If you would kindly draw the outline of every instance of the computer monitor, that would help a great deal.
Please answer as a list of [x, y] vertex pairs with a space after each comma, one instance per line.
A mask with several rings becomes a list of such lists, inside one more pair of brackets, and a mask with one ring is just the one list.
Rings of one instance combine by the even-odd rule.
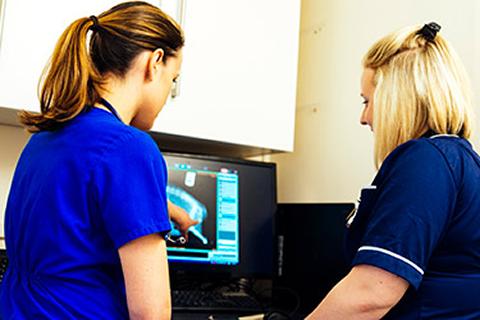
[[[164, 153], [168, 169], [168, 177], [167, 196], [171, 202], [183, 208], [194, 219], [200, 223], [190, 229], [187, 244], [168, 242], [167, 250], [171, 271], [176, 272], [215, 275], [226, 275], [230, 277], [270, 277], [274, 271], [274, 217], [276, 210], [276, 164], [261, 162], [186, 154]], [[171, 234], [173, 240], [180, 236], [180, 232], [174, 228]]]

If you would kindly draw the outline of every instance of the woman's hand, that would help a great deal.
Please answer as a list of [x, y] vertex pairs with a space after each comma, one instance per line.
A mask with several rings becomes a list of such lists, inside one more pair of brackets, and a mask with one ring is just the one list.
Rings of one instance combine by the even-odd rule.
[[176, 205], [169, 201], [168, 202], [168, 211], [170, 218], [175, 224], [187, 241], [188, 239], [188, 232], [189, 228], [198, 224], [199, 222], [196, 220], [192, 219], [184, 209]]

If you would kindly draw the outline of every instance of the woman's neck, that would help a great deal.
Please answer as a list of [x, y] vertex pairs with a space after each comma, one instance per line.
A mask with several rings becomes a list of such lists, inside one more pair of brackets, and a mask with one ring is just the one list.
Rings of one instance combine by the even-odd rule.
[[[139, 91], [137, 86], [134, 85], [134, 83], [112, 78], [108, 78], [104, 86], [105, 89], [100, 93], [100, 96], [112, 105], [123, 123], [129, 125], [137, 112], [137, 99]], [[106, 107], [98, 103], [94, 106], [109, 111]]]

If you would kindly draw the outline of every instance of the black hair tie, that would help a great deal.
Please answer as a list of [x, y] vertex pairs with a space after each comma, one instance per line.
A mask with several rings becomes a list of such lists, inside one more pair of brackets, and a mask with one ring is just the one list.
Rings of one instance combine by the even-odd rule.
[[441, 27], [440, 25], [434, 22], [430, 22], [432, 23], [425, 24], [417, 33], [417, 34], [421, 35], [428, 41], [433, 42], [438, 32], [440, 31]]
[[100, 27], [98, 19], [96, 16], [93, 15], [88, 18], [93, 22], [93, 24], [90, 28], [90, 30], [95, 31], [101, 30], [100, 29]]

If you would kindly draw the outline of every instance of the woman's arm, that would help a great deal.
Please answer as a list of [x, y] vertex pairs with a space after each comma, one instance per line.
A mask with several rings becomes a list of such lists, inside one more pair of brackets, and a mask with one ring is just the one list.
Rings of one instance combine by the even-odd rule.
[[408, 288], [409, 284], [406, 280], [380, 268], [368, 265], [358, 265], [353, 268], [349, 274], [336, 285], [319, 305], [305, 320], [326, 319], [340, 319], [344, 320], [353, 319], [359, 320], [364, 319], [379, 319], [385, 315], [391, 308], [397, 304]]
[[171, 306], [169, 276], [165, 241], [159, 234], [151, 234], [131, 241], [119, 248], [119, 252], [125, 281], [128, 307], [130, 319], [134, 320], [141, 319], [171, 319]]

